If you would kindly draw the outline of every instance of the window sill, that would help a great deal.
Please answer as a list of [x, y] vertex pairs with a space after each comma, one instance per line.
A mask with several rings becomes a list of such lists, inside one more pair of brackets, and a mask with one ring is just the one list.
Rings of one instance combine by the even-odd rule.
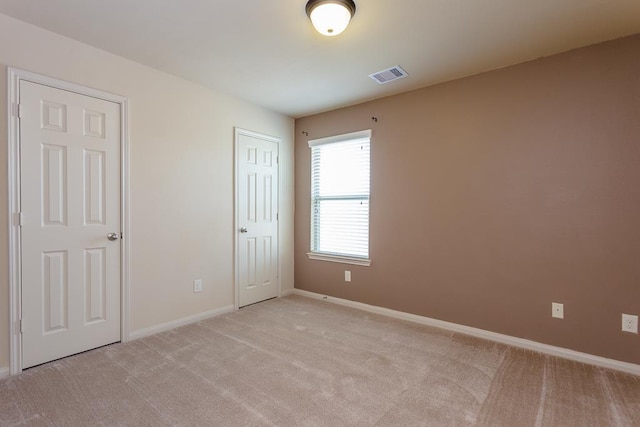
[[332, 262], [348, 264], [363, 266], [367, 266], [367, 267], [371, 265], [371, 261], [370, 259], [350, 257], [346, 256], [334, 255], [318, 253], [307, 253], [308, 259], [316, 260]]

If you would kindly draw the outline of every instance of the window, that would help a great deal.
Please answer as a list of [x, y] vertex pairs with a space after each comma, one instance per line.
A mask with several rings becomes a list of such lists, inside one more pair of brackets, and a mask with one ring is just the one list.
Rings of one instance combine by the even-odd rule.
[[369, 213], [370, 191], [370, 146], [371, 130], [308, 141], [311, 148], [311, 252], [307, 255], [312, 259], [316, 259], [362, 265], [370, 265], [369, 254]]

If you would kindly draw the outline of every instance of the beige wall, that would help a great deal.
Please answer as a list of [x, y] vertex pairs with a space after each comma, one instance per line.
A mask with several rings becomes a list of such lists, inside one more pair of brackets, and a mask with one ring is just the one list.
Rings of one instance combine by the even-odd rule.
[[[632, 363], [640, 363], [640, 336], [621, 333], [621, 313], [640, 314], [640, 54], [640, 36], [634, 36], [464, 79], [297, 120], [296, 125], [296, 155], [295, 282], [296, 288], [462, 324]], [[310, 155], [306, 140], [372, 128], [371, 268], [308, 260]], [[551, 302], [565, 303], [565, 320], [551, 319]], [[352, 270], [352, 283], [344, 283], [344, 270]]]
[[[133, 331], [233, 304], [233, 149], [234, 125], [281, 138], [281, 208], [282, 286], [285, 291], [293, 288], [293, 119], [283, 116], [43, 30], [0, 14], [0, 82], [6, 82], [6, 65], [15, 67], [125, 96], [130, 99], [131, 212], [131, 327]], [[0, 292], [0, 370], [8, 365], [8, 319], [7, 154], [6, 83], [0, 85]], [[203, 293], [192, 294], [192, 280], [203, 278]]]

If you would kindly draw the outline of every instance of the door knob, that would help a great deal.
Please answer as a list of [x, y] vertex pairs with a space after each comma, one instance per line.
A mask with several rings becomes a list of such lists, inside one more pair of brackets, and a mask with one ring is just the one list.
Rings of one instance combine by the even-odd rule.
[[108, 240], [113, 241], [118, 240], [118, 234], [116, 233], [109, 233], [107, 236]]
[[246, 227], [241, 227], [240, 229], [240, 233], [247, 233], [248, 231]]

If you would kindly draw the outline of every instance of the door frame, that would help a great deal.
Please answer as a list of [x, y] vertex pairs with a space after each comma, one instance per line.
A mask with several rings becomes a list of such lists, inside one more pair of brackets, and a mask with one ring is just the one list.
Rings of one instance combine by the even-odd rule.
[[279, 160], [281, 139], [271, 136], [237, 127], [234, 127], [234, 225], [233, 229], [234, 253], [234, 309], [239, 310], [239, 217], [238, 194], [239, 191], [238, 184], [239, 179], [238, 175], [239, 169], [239, 139], [242, 135], [260, 139], [275, 143], [278, 147], [277, 162], [276, 162], [278, 174], [277, 223], [278, 252], [277, 275], [277, 297], [281, 297], [281, 264], [282, 260], [281, 239], [279, 215], [281, 208], [280, 202], [281, 186], [281, 173]]
[[19, 110], [20, 81], [27, 81], [119, 104], [121, 113], [121, 156], [120, 160], [121, 172], [121, 229], [123, 238], [121, 240], [121, 270], [120, 274], [121, 294], [120, 308], [121, 318], [121, 342], [129, 341], [130, 299], [129, 293], [130, 271], [130, 242], [129, 225], [130, 221], [129, 200], [129, 140], [128, 99], [125, 97], [30, 72], [19, 68], [8, 67], [8, 98], [8, 218], [9, 240], [9, 347], [10, 375], [22, 373], [22, 336], [21, 329], [22, 307], [21, 295], [22, 291], [21, 272], [22, 261], [21, 234], [19, 213], [21, 209], [20, 154], [20, 133]]

